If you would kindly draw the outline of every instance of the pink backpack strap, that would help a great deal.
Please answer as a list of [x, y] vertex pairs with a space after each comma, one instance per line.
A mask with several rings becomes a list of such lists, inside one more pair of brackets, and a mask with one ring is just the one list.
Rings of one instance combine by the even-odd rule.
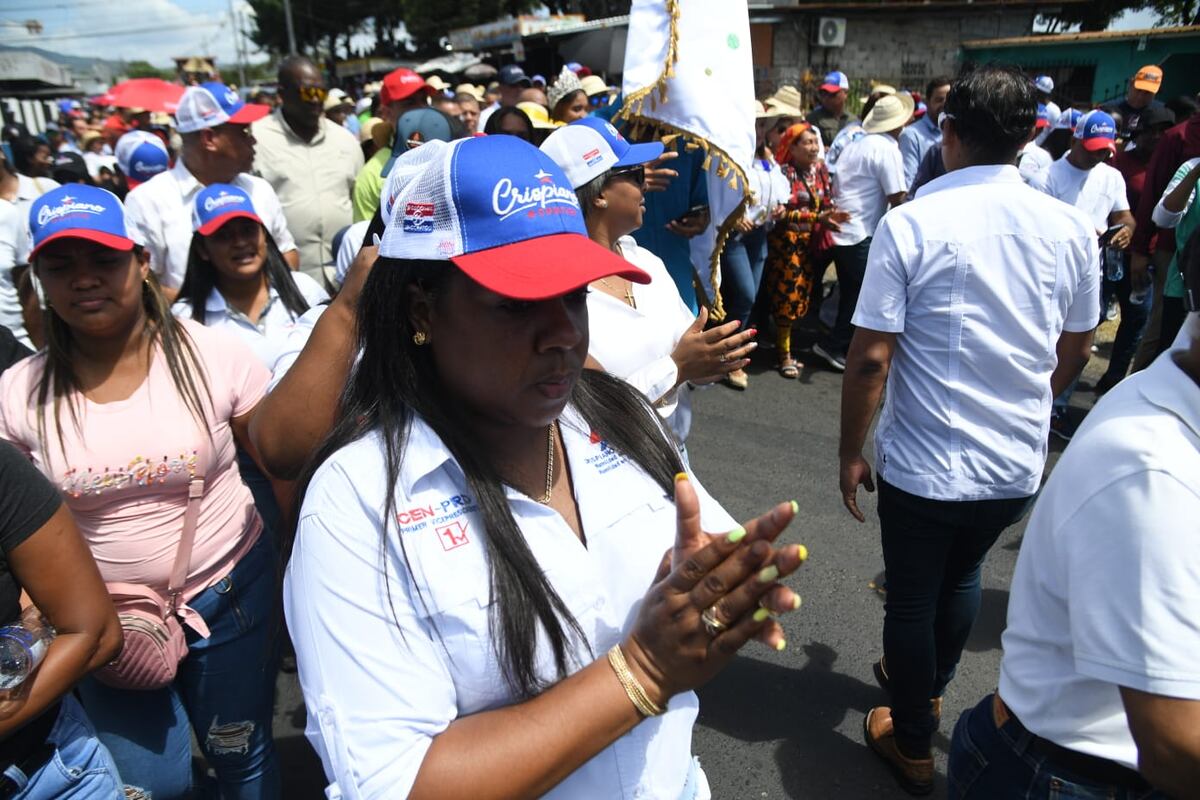
[[[180, 541], [178, 546], [168, 586], [168, 592], [171, 610], [175, 611], [179, 605], [179, 596], [185, 585], [189, 569], [201, 504], [205, 488], [205, 458], [207, 449], [203, 444], [197, 454], [197, 470], [188, 484], [188, 498]], [[202, 432], [202, 436], [208, 435]]]

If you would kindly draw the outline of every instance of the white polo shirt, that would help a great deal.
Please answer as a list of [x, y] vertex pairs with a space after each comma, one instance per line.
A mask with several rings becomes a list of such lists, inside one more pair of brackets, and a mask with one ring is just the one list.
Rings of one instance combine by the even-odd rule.
[[[127, 224], [134, 239], [145, 246], [150, 256], [150, 264], [164, 287], [178, 289], [184, 278], [193, 231], [192, 213], [195, 196], [204, 188], [188, 169], [181, 156], [172, 168], [155, 176], [130, 191], [124, 201]], [[256, 212], [272, 235], [281, 254], [297, 249], [289, 230], [278, 197], [269, 183], [264, 179], [242, 172], [231, 183], [247, 192]]]
[[[223, 295], [214, 287], [205, 304], [205, 327], [224, 328], [246, 342], [257, 357], [269, 370], [273, 368], [284, 349], [288, 347], [288, 340], [302, 315], [294, 315], [284, 304], [276, 288], [270, 286], [268, 301], [257, 322], [253, 322], [244, 314], [228, 305]], [[324, 289], [312, 278], [302, 272], [292, 272], [291, 276], [300, 292], [311, 308], [329, 299]], [[191, 303], [182, 297], [173, 304], [172, 311], [176, 317], [191, 319], [193, 311]]]
[[1137, 768], [1137, 748], [1129, 729], [1118, 687], [1174, 698], [1200, 701], [1200, 490], [1200, 388], [1166, 352], [1147, 369], [1130, 377], [1102, 398], [1083, 423], [1046, 482], [1026, 529], [1011, 587], [999, 685], [1002, 698], [1029, 730], [1062, 746]]
[[1109, 218], [1111, 213], [1129, 210], [1124, 178], [1119, 171], [1105, 163], [1101, 163], [1089, 170], [1083, 170], [1071, 165], [1065, 155], [1051, 164], [1047, 170], [1033, 179], [1031, 185], [1050, 195], [1081, 210], [1088, 215], [1097, 234], [1102, 233], [1109, 227]]
[[847, 144], [837, 161], [837, 170], [834, 177], [835, 201], [837, 207], [850, 213], [850, 220], [841, 224], [841, 231], [832, 233], [834, 244], [843, 246], [856, 244], [873, 235], [880, 220], [888, 209], [888, 196], [907, 191], [902, 157], [897, 140], [886, 134], [868, 134]]
[[[395, 499], [396, 519], [383, 537], [381, 511], [385, 505], [386, 479], [382, 440], [374, 432], [338, 451], [316, 471], [301, 509], [296, 541], [284, 583], [284, 606], [308, 713], [307, 735], [323, 762], [331, 798], [400, 798], [408, 795], [432, 740], [458, 718], [517, 702], [504, 679], [489, 630], [491, 595], [483, 520], [460, 467], [428, 425], [416, 418], [404, 449]], [[675, 536], [675, 506], [656, 483], [594, 433], [570, 407], [559, 421], [587, 546], [583, 545], [557, 512], [509, 488], [509, 506], [540, 566], [587, 636], [571, 650], [577, 669], [599, 658], [629, 633], [640, 603]], [[695, 693], [674, 696], [664, 716], [647, 719], [591, 759], [544, 796], [553, 800], [637, 798], [678, 800], [691, 765], [691, 735], [699, 704]], [[705, 531], [727, 531], [735, 522], [698, 485]], [[536, 654], [539, 675], [554, 680], [553, 657], [544, 645]]]
[[[630, 235], [618, 239], [621, 256], [651, 275], [650, 284], [633, 284], [633, 292], [636, 308], [609, 294], [593, 289], [588, 293], [589, 329], [589, 355], [603, 366], [606, 371], [628, 382], [645, 395], [664, 419], [671, 423], [679, 402], [677, 366], [671, 355], [683, 334], [695, 321], [695, 316], [684, 303], [662, 260], [638, 244]], [[688, 432], [672, 424], [682, 442]]]
[[1061, 331], [1091, 331], [1099, 317], [1099, 273], [1096, 235], [1083, 213], [1025, 185], [1013, 165], [959, 168], [924, 185], [914, 199], [886, 215], [873, 241], [853, 324], [868, 329], [899, 334], [875, 437], [879, 473], [890, 483], [911, 494], [937, 500], [966, 500], [1028, 496], [1037, 490], [1045, 462], [1051, 402], [1050, 377], [1056, 365], [1056, 343]]

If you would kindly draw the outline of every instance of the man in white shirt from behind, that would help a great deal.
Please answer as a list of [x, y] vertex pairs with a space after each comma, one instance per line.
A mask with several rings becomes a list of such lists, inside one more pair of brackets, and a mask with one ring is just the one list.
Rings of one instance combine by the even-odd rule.
[[898, 143], [901, 132], [912, 115], [914, 103], [910, 94], [901, 93], [883, 97], [875, 105], [862, 124], [865, 136], [847, 145], [838, 160], [838, 170], [834, 181], [836, 206], [850, 214], [850, 219], [833, 232], [834, 254], [839, 290], [837, 318], [830, 334], [814, 345], [813, 352], [835, 370], [845, 370], [845, 357], [852, 335], [851, 321], [863, 281], [871, 239], [880, 220], [888, 209], [903, 202], [907, 188], [901, 154]]
[[1032, 185], [1035, 180], [1050, 167], [1053, 161], [1050, 153], [1040, 146], [1039, 141], [1041, 133], [1050, 127], [1048, 110], [1044, 104], [1039, 104], [1036, 124], [1034, 133], [1018, 155], [1017, 164], [1021, 177], [1028, 183]]
[[289, 231], [278, 196], [268, 182], [251, 174], [254, 156], [254, 140], [248, 124], [268, 114], [269, 107], [244, 103], [233, 90], [216, 81], [187, 88], [176, 111], [177, 129], [182, 138], [182, 151], [174, 167], [141, 184], [126, 196], [125, 207], [128, 224], [150, 255], [150, 264], [169, 299], [173, 300], [183, 282], [192, 236], [192, 204], [196, 195], [208, 184], [227, 183], [246, 190], [288, 264], [294, 270], [300, 263], [295, 242]]
[[1193, 289], [1189, 315], [1172, 349], [1107, 393], [1089, 415], [1044, 487], [1025, 532], [1011, 588], [998, 691], [962, 715], [955, 729], [949, 763], [951, 797], [1195, 797], [1200, 780], [1200, 489], [1200, 323], [1194, 299], [1200, 286], [1200, 241], [1194, 237], [1184, 267], [1186, 284]]
[[[1095, 110], [1083, 116], [1077, 124], [1069, 150], [1047, 170], [1034, 178], [1030, 185], [1087, 213], [1099, 241], [1103, 236], [1108, 248], [1125, 251], [1131, 241], [1135, 223], [1129, 209], [1125, 181], [1120, 172], [1105, 162], [1115, 154], [1116, 122], [1105, 111]], [[1069, 440], [1074, 432], [1066, 414], [1074, 385], [1073, 381], [1055, 400], [1050, 431], [1060, 439]], [[1118, 229], [1112, 234], [1105, 234], [1111, 228]]]
[[862, 454], [866, 436], [886, 384], [887, 392], [875, 435], [882, 549], [888, 581], [883, 632], [884, 657], [874, 665], [877, 679], [891, 697], [891, 704], [870, 709], [864, 721], [864, 737], [909, 792], [923, 794], [933, 790], [932, 737], [940, 721], [941, 696], [952, 678], [979, 608], [981, 564], [999, 535], [1022, 516], [1039, 485], [1045, 462], [1051, 398], [1077, 376], [1086, 361], [1100, 309], [1096, 237], [1084, 214], [1025, 185], [1012, 162], [1034, 126], [1037, 102], [1027, 77], [1013, 68], [986, 66], [955, 81], [947, 101], [941, 146], [948, 173], [922, 186], [914, 200], [887, 214], [876, 233], [854, 322], [857, 327], [848, 357], [842, 392], [840, 483], [846, 509], [863, 522], [855, 494], [860, 483], [873, 490], [871, 467]]

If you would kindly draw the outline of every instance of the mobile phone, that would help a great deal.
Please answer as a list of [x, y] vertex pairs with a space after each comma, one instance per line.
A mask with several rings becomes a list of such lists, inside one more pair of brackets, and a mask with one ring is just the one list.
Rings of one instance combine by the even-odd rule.
[[1099, 245], [1101, 248], [1109, 246], [1112, 239], [1116, 234], [1118, 232], [1126, 227], [1124, 224], [1117, 224], [1109, 227], [1099, 238]]
[[709, 207], [705, 204], [700, 204], [692, 207], [675, 219], [675, 222], [683, 224], [689, 223], [706, 212]]

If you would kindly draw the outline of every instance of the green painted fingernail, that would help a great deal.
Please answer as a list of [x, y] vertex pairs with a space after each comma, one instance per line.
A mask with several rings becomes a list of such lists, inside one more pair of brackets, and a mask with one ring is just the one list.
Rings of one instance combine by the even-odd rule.
[[799, 609], [802, 603], [802, 598], [798, 595], [794, 595], [793, 600], [793, 610]]
[[771, 613], [765, 608], [759, 608], [754, 613], [752, 617], [755, 622], [762, 622], [767, 620]]
[[787, 644], [786, 640], [781, 639], [775, 644], [775, 649], [780, 652], [786, 649]]
[[731, 530], [727, 535], [727, 541], [730, 543], [735, 543], [740, 541], [745, 537], [747, 532], [741, 525]]
[[779, 576], [779, 571], [776, 565], [771, 565], [759, 571], [758, 578], [759, 583], [770, 583], [776, 580]]
[[796, 500], [789, 501], [794, 515], [798, 515], [799, 507]]

